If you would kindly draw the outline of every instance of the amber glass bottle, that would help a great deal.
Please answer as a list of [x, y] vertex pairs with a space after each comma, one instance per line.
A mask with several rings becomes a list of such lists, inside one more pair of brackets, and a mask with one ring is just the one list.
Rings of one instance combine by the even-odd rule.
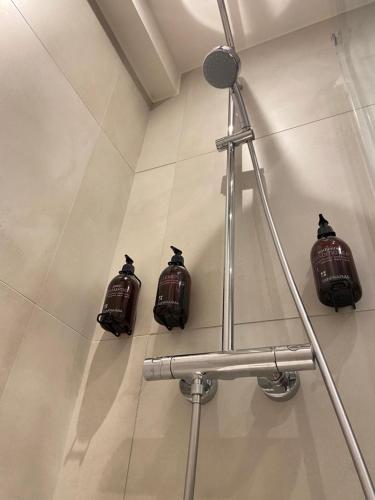
[[174, 327], [179, 327], [183, 329], [188, 319], [191, 283], [190, 275], [184, 265], [184, 259], [182, 255], [182, 251], [172, 246], [170, 248], [175, 252], [167, 266], [160, 275], [154, 309], [154, 317], [157, 322], [165, 326], [169, 331]]
[[126, 263], [122, 268], [118, 275], [111, 281], [108, 287], [103, 308], [102, 313], [97, 316], [97, 320], [104, 330], [108, 331], [119, 337], [123, 333], [132, 334], [134, 327], [136, 316], [136, 311], [141, 282], [134, 273], [134, 269], [133, 260], [127, 255], [125, 255]]
[[311, 252], [311, 260], [316, 288], [319, 299], [324, 305], [334, 307], [336, 311], [341, 307], [350, 305], [355, 309], [355, 303], [362, 297], [362, 290], [351, 250], [345, 241], [337, 237], [332, 228], [322, 214], [319, 214], [319, 226], [317, 236], [318, 239], [313, 246]]

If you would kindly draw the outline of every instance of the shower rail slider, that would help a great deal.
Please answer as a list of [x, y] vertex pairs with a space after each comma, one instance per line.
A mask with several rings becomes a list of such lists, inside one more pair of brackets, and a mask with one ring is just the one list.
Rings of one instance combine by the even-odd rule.
[[246, 129], [246, 130], [226, 136], [216, 140], [216, 147], [219, 152], [223, 151], [228, 149], [230, 143], [234, 146], [238, 146], [242, 144], [246, 143], [250, 140], [255, 140], [254, 130], [250, 127]]

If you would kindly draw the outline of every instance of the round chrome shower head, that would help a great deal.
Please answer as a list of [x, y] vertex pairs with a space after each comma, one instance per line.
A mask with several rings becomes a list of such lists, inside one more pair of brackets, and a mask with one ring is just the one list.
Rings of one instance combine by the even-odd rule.
[[219, 46], [212, 50], [206, 57], [203, 64], [203, 72], [206, 79], [211, 85], [217, 88], [232, 88], [237, 79], [237, 77], [240, 67], [240, 60], [237, 54], [233, 48], [226, 46]]

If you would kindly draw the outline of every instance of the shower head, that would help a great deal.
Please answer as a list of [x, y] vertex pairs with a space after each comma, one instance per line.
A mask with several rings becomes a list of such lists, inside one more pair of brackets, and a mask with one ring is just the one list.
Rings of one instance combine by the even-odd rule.
[[212, 50], [206, 57], [203, 64], [203, 72], [206, 79], [211, 85], [217, 88], [231, 88], [235, 84], [240, 67], [240, 60], [237, 54], [233, 48], [226, 46], [219, 46]]

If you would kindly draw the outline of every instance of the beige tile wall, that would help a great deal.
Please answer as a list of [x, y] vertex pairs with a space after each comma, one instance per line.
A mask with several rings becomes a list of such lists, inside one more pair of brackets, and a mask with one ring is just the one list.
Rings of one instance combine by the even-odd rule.
[[135, 164], [140, 151], [148, 117], [148, 108], [135, 85], [125, 71], [120, 60], [87, 2], [83, 0], [74, 1], [0, 0], [0, 148], [1, 152], [0, 185], [0, 309], [2, 318], [0, 330], [0, 436], [2, 452], [0, 458], [0, 497], [5, 499], [51, 500], [61, 465], [68, 430], [94, 332], [96, 316], [99, 312], [109, 270], [133, 181]]
[[[143, 356], [208, 351], [220, 348], [223, 245], [225, 156], [215, 152], [214, 139], [226, 133], [227, 93], [208, 87], [198, 69], [184, 76], [181, 95], [160, 104], [151, 112], [130, 198], [109, 277], [118, 272], [125, 251], [134, 257], [137, 273], [143, 282], [134, 337], [94, 344], [80, 392], [81, 402], [76, 409], [55, 499], [73, 497], [82, 500], [178, 500], [182, 497], [191, 407], [180, 395], [175, 381], [144, 382], [141, 374]], [[328, 358], [372, 473], [375, 474], [375, 450], [372, 427], [375, 412], [372, 384], [364, 385], [362, 380], [371, 378], [374, 344], [372, 330], [375, 312], [373, 276], [374, 230], [373, 194], [361, 137], [330, 36], [337, 25], [335, 20], [317, 24], [241, 53], [246, 96], [258, 138], [256, 145], [275, 219], [294, 275]], [[254, 380], [238, 380], [220, 384], [216, 398], [203, 409], [196, 500], [299, 499], [360, 500], [362, 493], [318, 371], [302, 374], [302, 389], [294, 400], [278, 406], [261, 395]], [[305, 341], [305, 336], [285, 283], [260, 206], [248, 155], [244, 152], [243, 172], [238, 174], [236, 208], [236, 244], [235, 339], [237, 348]], [[323, 211], [338, 232], [352, 247], [365, 293], [356, 313], [348, 309], [336, 314], [318, 302], [313, 286], [308, 253], [315, 240], [318, 213]], [[152, 310], [158, 276], [170, 257], [170, 243], [182, 247], [193, 282], [190, 320], [185, 331], [166, 332], [152, 320]], [[118, 409], [119, 395], [129, 383], [133, 391]], [[94, 339], [111, 340], [98, 327]], [[126, 417], [119, 423], [116, 418], [122, 411]], [[120, 359], [130, 357], [131, 365]]]

